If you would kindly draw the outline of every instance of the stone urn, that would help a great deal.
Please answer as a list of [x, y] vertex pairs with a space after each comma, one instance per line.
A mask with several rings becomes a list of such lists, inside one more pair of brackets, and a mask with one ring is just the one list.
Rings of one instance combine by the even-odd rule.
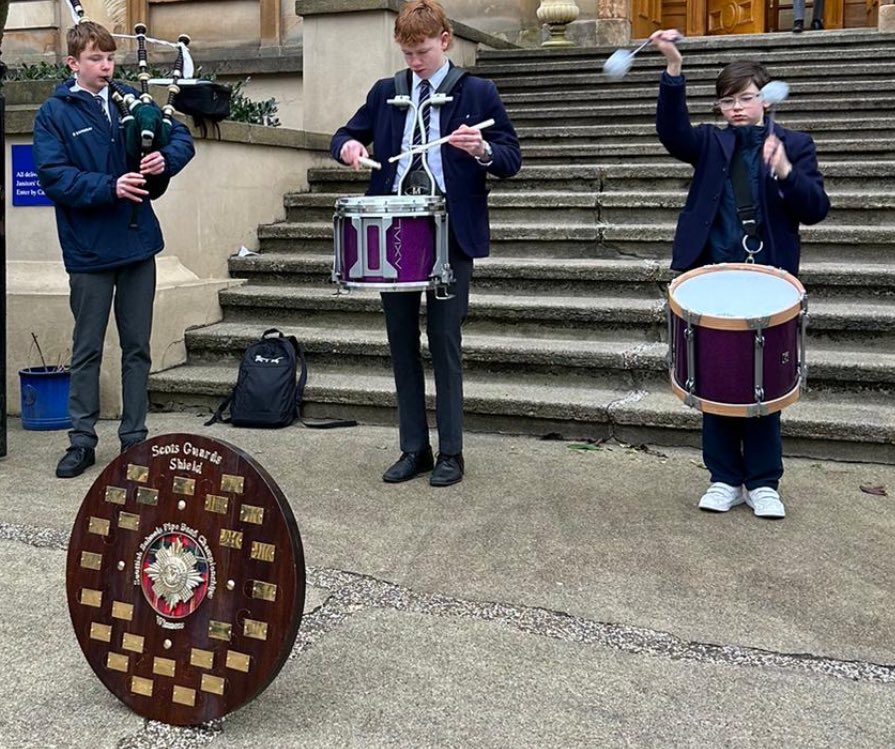
[[565, 37], [566, 26], [578, 17], [580, 10], [574, 0], [542, 0], [536, 12], [537, 17], [540, 22], [549, 26], [550, 36], [541, 46], [547, 47], [570, 47], [575, 45]]

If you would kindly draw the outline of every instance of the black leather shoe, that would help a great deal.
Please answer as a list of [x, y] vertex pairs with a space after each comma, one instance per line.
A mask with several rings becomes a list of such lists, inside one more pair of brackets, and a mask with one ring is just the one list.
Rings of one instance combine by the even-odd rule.
[[801, 33], [804, 29], [804, 23], [802, 19], [799, 19], [794, 21], [792, 32], [795, 33]]
[[72, 478], [80, 475], [89, 467], [95, 464], [95, 452], [93, 448], [81, 446], [73, 446], [67, 449], [65, 454], [59, 462], [56, 469], [56, 476], [60, 478]]
[[436, 487], [441, 487], [453, 485], [461, 481], [463, 477], [464, 469], [464, 462], [462, 454], [452, 455], [439, 454], [435, 467], [430, 477], [430, 485]]
[[403, 452], [398, 460], [386, 470], [383, 476], [383, 481], [387, 483], [400, 483], [411, 479], [422, 473], [432, 470], [434, 462], [431, 447], [421, 451], [413, 452]]
[[823, 30], [824, 28], [823, 21], [820, 19], [813, 19], [811, 25], [811, 30]]

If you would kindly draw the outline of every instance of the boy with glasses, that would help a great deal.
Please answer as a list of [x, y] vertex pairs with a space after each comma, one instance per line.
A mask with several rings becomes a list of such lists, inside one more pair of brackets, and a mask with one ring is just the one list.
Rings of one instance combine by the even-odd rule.
[[[731, 174], [743, 165], [752, 198], [757, 229], [750, 230], [750, 253], [756, 262], [798, 273], [800, 253], [799, 224], [816, 224], [826, 217], [830, 204], [818, 169], [815, 144], [808, 134], [789, 130], [774, 123], [769, 131], [761, 90], [771, 78], [762, 64], [746, 60], [729, 63], [716, 78], [716, 107], [728, 126], [690, 125], [681, 53], [673, 42], [681, 35], [675, 30], [659, 30], [651, 35], [652, 44], [666, 57], [667, 67], [661, 76], [656, 119], [658, 138], [672, 156], [695, 167], [685, 206], [679, 217], [673, 245], [671, 268], [683, 272], [706, 264], [745, 261], [744, 226], [738, 216], [736, 196]], [[783, 472], [780, 413], [749, 419], [703, 414], [703, 458], [713, 481], [699, 503], [700, 509], [722, 513], [746, 501], [758, 517], [781, 518], [786, 514], [777, 490]]]

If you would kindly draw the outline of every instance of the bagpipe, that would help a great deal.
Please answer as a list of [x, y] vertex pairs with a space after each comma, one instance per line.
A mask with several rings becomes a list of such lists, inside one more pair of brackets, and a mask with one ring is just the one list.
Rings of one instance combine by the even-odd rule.
[[[133, 37], [137, 43], [139, 93], [135, 93], [121, 83], [112, 79], [108, 80], [110, 98], [119, 113], [129, 170], [139, 173], [141, 160], [148, 154], [163, 148], [170, 142], [175, 110], [193, 115], [194, 119], [206, 116], [215, 122], [229, 115], [229, 87], [208, 83], [215, 91], [216, 99], [225, 100], [225, 109], [217, 101], [214, 111], [206, 114], [196, 102], [196, 95], [182, 97], [181, 82], [195, 83], [193, 62], [189, 52], [190, 36], [181, 34], [176, 43], [147, 38], [147, 26], [143, 23], [136, 23]], [[166, 80], [168, 93], [166, 102], [160, 109], [155, 103], [149, 89], [150, 83], [160, 83], [151, 79], [148, 64], [147, 41], [177, 48], [177, 55], [170, 78]], [[167, 188], [169, 179], [163, 175], [146, 175], [150, 200], [159, 197]], [[77, 24], [91, 22], [78, 0], [69, 0], [74, 20]], [[130, 227], [137, 226], [139, 204], [134, 204]], [[190, 89], [205, 90], [206, 86], [190, 85]], [[113, 33], [113, 37], [125, 36]]]

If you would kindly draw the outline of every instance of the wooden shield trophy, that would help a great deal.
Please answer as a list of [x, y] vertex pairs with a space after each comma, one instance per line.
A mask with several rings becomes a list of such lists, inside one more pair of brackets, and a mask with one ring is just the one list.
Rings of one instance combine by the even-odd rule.
[[68, 550], [66, 585], [70, 614], [78, 641], [94, 673], [115, 696], [141, 716], [176, 725], [191, 725], [218, 718], [250, 702], [271, 683], [290, 654], [300, 624], [305, 594], [305, 567], [299, 530], [286, 497], [266, 471], [247, 454], [225, 442], [191, 434], [168, 434], [135, 445], [107, 466], [87, 493], [73, 527]]

